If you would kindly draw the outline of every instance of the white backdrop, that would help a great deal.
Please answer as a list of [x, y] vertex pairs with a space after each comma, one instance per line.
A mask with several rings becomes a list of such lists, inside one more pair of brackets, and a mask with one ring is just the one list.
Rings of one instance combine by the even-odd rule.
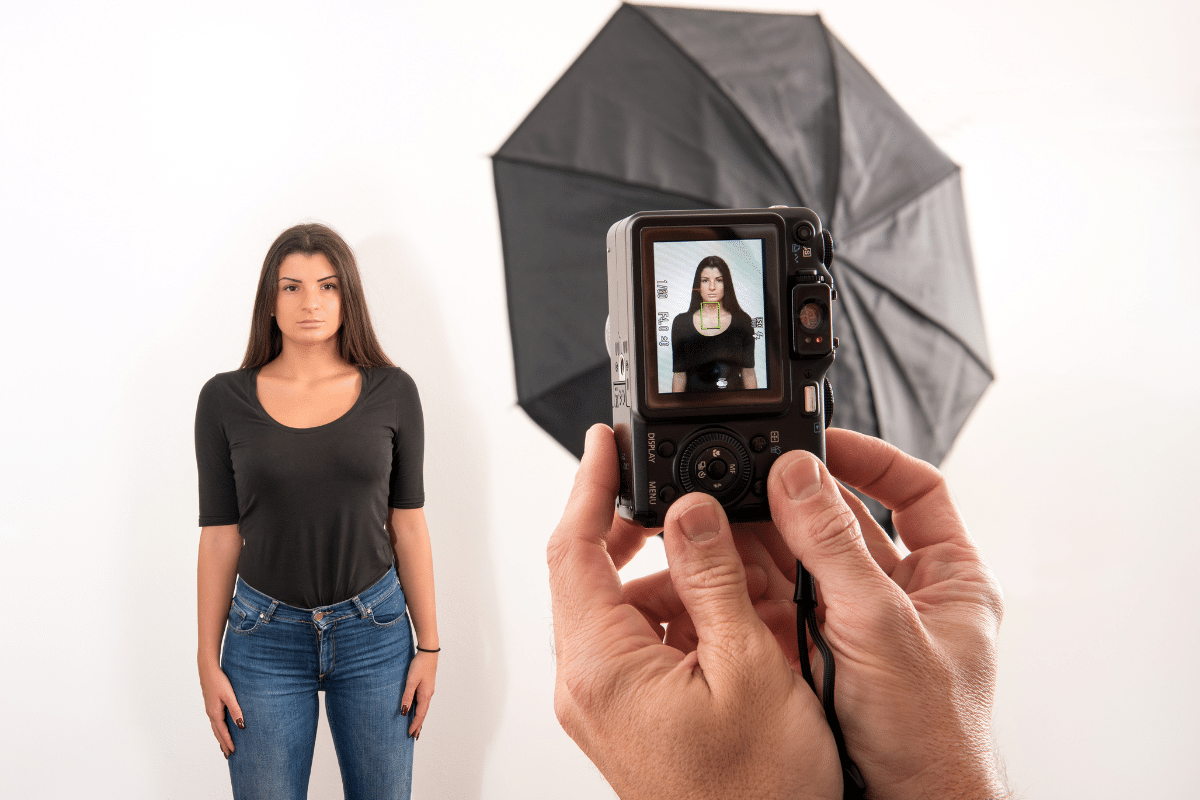
[[[331, 223], [356, 249], [386, 350], [415, 377], [426, 403], [428, 516], [433, 533], [443, 647], [437, 695], [416, 757], [416, 798], [612, 798], [612, 792], [557, 725], [551, 706], [553, 668], [544, 547], [573, 479], [574, 460], [516, 407], [489, 157], [614, 11], [612, 0], [416, 3], [117, 3], [0, 4], [0, 241], [5, 259], [1, 532], [7, 602], [0, 671], [5, 697], [0, 794], [25, 798], [227, 798], [227, 772], [202, 710], [194, 662], [195, 473], [191, 433], [196, 394], [206, 378], [239, 364], [260, 260], [277, 232], [302, 219]], [[1200, 189], [1200, 6], [1183, 0], [969, 3], [932, 0], [831, 0], [820, 8], [827, 23], [963, 169], [983, 303], [997, 377], [944, 465], [974, 533], [1007, 590], [995, 732], [1015, 787], [1031, 798], [1183, 797], [1193, 791], [1200, 642], [1192, 585], [1200, 548], [1194, 509], [1200, 368], [1193, 329], [1200, 321]], [[322, 732], [311, 797], [341, 796], [331, 744]], [[813, 11], [802, 3], [726, 1], [721, 6]]]

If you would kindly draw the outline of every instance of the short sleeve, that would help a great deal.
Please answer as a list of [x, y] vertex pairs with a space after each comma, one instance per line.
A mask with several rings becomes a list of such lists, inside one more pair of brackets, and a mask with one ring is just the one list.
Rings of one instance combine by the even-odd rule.
[[397, 422], [393, 445], [392, 471], [388, 504], [392, 508], [406, 509], [419, 508], [424, 505], [423, 474], [424, 433], [422, 408], [415, 383], [407, 373], [397, 369]]
[[742, 332], [743, 344], [741, 350], [741, 367], [746, 368], [753, 369], [755, 365], [755, 341], [753, 333], [753, 326], [748, 316], [743, 315], [743, 328]]
[[240, 519], [233, 466], [228, 441], [225, 433], [222, 409], [223, 388], [217, 376], [207, 382], [201, 391], [197, 406], [195, 425], [195, 444], [199, 490], [199, 523], [200, 527], [236, 524]]
[[684, 349], [686, 345], [686, 331], [681, 324], [687, 315], [681, 314], [676, 316], [672, 323], [672, 332], [671, 336], [672, 346], [672, 372], [686, 372], [689, 366]]

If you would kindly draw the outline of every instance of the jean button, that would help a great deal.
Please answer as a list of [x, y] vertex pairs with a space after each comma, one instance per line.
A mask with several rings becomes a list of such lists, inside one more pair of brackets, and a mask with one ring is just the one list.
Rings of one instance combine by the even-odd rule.
[[314, 621], [318, 622], [322, 620], [325, 614], [324, 612], [319, 611], [314, 613], [313, 617]]

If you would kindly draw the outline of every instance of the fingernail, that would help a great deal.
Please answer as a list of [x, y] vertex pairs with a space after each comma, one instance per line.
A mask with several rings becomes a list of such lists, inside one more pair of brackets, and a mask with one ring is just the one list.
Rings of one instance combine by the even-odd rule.
[[719, 531], [719, 523], [714, 503], [707, 501], [697, 504], [686, 510], [678, 519], [679, 524], [686, 537], [693, 542], [702, 542], [710, 540], [716, 537]]
[[821, 475], [817, 459], [811, 456], [801, 456], [788, 465], [781, 477], [785, 489], [791, 499], [797, 501], [806, 499], [819, 491], [821, 487]]
[[244, 729], [245, 727], [243, 719], [239, 717], [235, 721], [235, 723], [239, 729]]
[[402, 705], [401, 710], [400, 708], [402, 716], [407, 716], [409, 711], [408, 706], [404, 705]]

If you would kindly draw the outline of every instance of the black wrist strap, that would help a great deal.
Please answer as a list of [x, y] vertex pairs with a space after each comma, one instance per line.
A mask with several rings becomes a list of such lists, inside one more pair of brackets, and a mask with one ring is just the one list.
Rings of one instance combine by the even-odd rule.
[[441, 648], [431, 649], [422, 648], [418, 646], [416, 650], [420, 652], [431, 653], [437, 653], [441, 651]]
[[834, 737], [843, 771], [843, 800], [865, 800], [866, 785], [859, 770], [849, 755], [834, 704], [835, 665], [832, 652], [820, 633], [815, 613], [817, 605], [815, 583], [810, 573], [797, 560], [797, 580], [794, 599], [797, 604], [797, 633], [802, 674], [816, 695], [817, 691], [808, 655], [807, 638], [805, 634], [805, 626], [821, 656], [823, 665], [823, 683], [820, 695], [826, 718]]

